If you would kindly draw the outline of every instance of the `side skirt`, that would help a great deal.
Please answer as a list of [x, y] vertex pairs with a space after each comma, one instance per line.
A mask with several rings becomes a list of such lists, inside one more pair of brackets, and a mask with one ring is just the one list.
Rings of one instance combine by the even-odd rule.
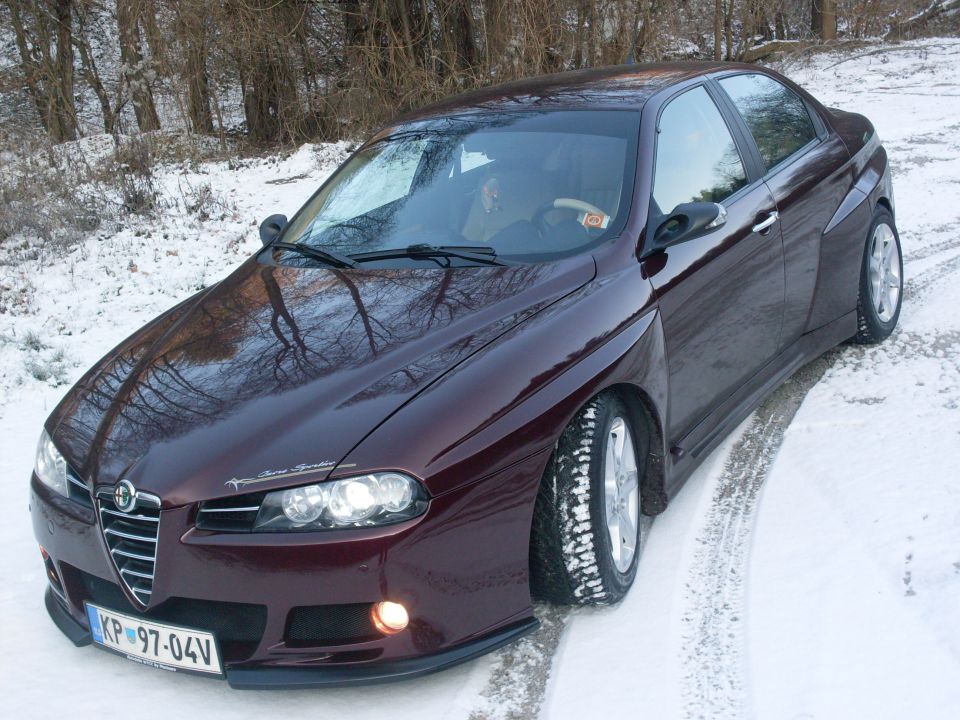
[[713, 449], [738, 425], [775, 389], [799, 369], [828, 350], [846, 341], [856, 333], [856, 310], [814, 331], [804, 334], [760, 370], [751, 380], [708, 415], [671, 448], [670, 455], [672, 466], [669, 476], [668, 496], [673, 497], [684, 482], [709, 452]]

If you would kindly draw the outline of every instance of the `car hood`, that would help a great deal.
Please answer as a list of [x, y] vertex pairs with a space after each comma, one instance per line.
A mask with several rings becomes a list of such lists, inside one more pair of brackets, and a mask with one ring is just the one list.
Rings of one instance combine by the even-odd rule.
[[225, 280], [161, 316], [114, 349], [71, 390], [50, 419], [54, 440], [74, 468], [93, 484], [113, 483], [124, 476], [141, 489], [158, 494], [169, 507], [244, 491], [263, 490], [323, 477], [365, 436], [445, 372], [525, 319], [588, 282], [596, 273], [592, 256], [581, 256], [550, 264], [446, 269], [335, 270], [264, 265], [251, 259]]

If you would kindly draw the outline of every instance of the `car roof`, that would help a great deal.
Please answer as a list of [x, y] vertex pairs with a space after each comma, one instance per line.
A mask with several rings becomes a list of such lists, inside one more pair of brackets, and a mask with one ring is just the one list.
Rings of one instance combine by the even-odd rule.
[[695, 77], [723, 70], [763, 70], [755, 66], [738, 63], [703, 62], [672, 62], [613, 66], [546, 75], [504, 83], [452, 96], [401, 116], [395, 124], [463, 113], [509, 111], [523, 109], [632, 109], [639, 110], [650, 96], [667, 87]]

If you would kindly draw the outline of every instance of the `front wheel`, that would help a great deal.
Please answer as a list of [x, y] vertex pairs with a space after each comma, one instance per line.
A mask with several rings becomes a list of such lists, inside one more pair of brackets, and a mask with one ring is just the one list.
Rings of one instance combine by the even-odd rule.
[[614, 604], [626, 594], [634, 580], [644, 527], [649, 525], [641, 513], [640, 480], [646, 452], [634, 432], [626, 406], [614, 393], [602, 393], [582, 409], [564, 431], [544, 474], [535, 507], [531, 545], [531, 590], [535, 597], [563, 604], [582, 605]]
[[903, 272], [901, 247], [893, 216], [886, 208], [879, 207], [875, 213], [869, 230], [861, 268], [857, 311], [858, 319], [858, 332], [852, 340], [857, 343], [868, 344], [880, 342], [890, 335], [897, 324], [901, 308], [903, 284]]

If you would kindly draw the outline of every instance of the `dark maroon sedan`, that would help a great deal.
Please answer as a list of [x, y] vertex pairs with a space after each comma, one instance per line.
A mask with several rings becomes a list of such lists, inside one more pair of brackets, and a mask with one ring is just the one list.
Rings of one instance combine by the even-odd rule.
[[170, 310], [116, 347], [71, 390], [46, 423], [31, 484], [31, 513], [49, 578], [46, 605], [55, 623], [77, 645], [93, 642], [145, 664], [224, 676], [234, 687], [317, 686], [407, 677], [440, 669], [496, 648], [536, 628], [531, 597], [573, 604], [616, 603], [634, 582], [642, 533], [712, 447], [791, 372], [838, 342], [879, 342], [894, 329], [900, 309], [902, 267], [886, 153], [865, 117], [828, 108], [772, 71], [751, 66], [679, 64], [623, 67], [545, 77], [461, 96], [398, 120], [361, 147], [290, 221], [274, 215], [260, 227], [265, 247], [225, 279]]

